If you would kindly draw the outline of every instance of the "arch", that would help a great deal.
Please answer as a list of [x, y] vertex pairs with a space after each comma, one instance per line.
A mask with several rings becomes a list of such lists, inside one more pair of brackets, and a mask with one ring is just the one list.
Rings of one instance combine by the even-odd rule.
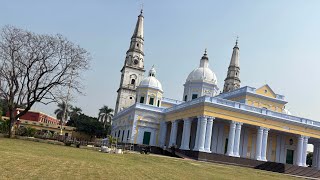
[[131, 79], [131, 80], [130, 84], [135, 85], [135, 81], [137, 81], [135, 79]]
[[137, 75], [135, 74], [131, 74], [130, 77], [130, 85], [134, 85], [135, 86], [136, 85]]

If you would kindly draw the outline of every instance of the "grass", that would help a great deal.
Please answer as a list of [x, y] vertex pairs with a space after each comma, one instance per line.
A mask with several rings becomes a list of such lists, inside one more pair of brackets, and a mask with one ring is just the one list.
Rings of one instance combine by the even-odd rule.
[[293, 179], [292, 177], [281, 174], [228, 165], [224, 165], [172, 158], [152, 155], [126, 154], [121, 155], [117, 154], [108, 154], [95, 151], [70, 147], [41, 143], [14, 139], [0, 138], [0, 179], [261, 179], [265, 180], [270, 179]]

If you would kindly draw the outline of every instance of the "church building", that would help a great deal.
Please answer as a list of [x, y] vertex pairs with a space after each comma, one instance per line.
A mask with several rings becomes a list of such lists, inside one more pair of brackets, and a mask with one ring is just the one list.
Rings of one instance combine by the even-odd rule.
[[164, 97], [165, 91], [157, 77], [157, 71], [153, 66], [145, 75], [144, 62], [144, 31], [143, 27], [144, 19], [142, 10], [136, 24], [121, 72], [121, 78], [113, 121], [111, 136], [117, 137], [119, 142], [150, 145], [162, 148], [174, 146], [185, 152], [198, 152], [220, 154], [227, 156], [282, 163], [306, 166], [307, 145], [312, 143], [314, 147], [313, 162], [313, 167], [320, 169], [320, 122], [318, 121], [292, 115], [285, 108], [287, 102], [284, 96], [276, 93], [267, 84], [258, 88], [247, 86], [241, 86], [239, 56], [240, 48], [237, 40], [233, 48], [230, 62], [227, 72], [227, 76], [224, 80], [224, 87], [220, 90], [217, 84], [217, 75], [209, 68], [209, 57], [206, 49], [200, 59], [199, 66], [190, 72], [184, 84], [184, 90], [181, 94], [181, 101]]

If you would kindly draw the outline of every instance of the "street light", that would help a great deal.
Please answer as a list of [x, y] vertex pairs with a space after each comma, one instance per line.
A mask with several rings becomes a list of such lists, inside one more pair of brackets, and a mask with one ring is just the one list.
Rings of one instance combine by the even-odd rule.
[[67, 121], [67, 117], [66, 115], [68, 107], [68, 103], [70, 92], [72, 80], [73, 76], [72, 77], [74, 70], [74, 68], [72, 68], [71, 77], [69, 82], [67, 94], [66, 99], [67, 100], [63, 101], [65, 105], [64, 111], [61, 123], [60, 130], [60, 135], [63, 135], [63, 122], [66, 122]]

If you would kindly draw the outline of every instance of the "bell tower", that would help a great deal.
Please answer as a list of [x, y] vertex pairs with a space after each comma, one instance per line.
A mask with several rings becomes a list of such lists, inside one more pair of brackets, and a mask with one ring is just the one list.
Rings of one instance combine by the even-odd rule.
[[116, 104], [115, 110], [115, 114], [124, 109], [132, 105], [136, 102], [136, 89], [140, 82], [144, 77], [144, 71], [145, 73], [144, 64], [144, 54], [143, 50], [144, 44], [143, 22], [144, 18], [143, 14], [143, 10], [141, 10], [140, 14], [137, 21], [133, 35], [132, 34], [130, 45], [128, 51], [126, 52], [126, 56], [125, 60], [124, 65], [121, 70], [121, 77], [119, 89], [117, 91], [118, 94]]

